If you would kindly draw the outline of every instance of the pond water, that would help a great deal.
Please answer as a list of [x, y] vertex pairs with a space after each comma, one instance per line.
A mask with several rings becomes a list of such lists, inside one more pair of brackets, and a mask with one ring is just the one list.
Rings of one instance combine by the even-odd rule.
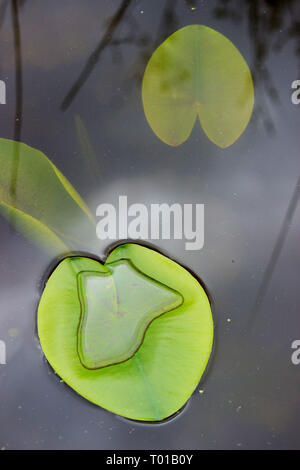
[[[6, 104], [0, 104], [0, 137], [21, 141], [44, 152], [79, 192], [95, 217], [98, 205], [105, 203], [118, 207], [119, 196], [127, 196], [128, 204], [141, 204], [150, 210], [151, 204], [204, 204], [204, 247], [188, 251], [185, 239], [148, 239], [156, 248], [190, 269], [204, 282], [212, 298], [215, 327], [215, 348], [207, 373], [182, 412], [172, 420], [159, 425], [148, 425], [129, 421], [91, 404], [65, 385], [47, 364], [38, 341], [36, 326], [36, 311], [46, 276], [64, 252], [50, 253], [25, 237], [4, 218], [0, 217], [1, 245], [0, 281], [0, 341], [6, 358], [0, 358], [0, 449], [196, 449], [299, 448], [300, 386], [300, 366], [292, 363], [292, 343], [300, 338], [299, 299], [300, 232], [299, 193], [299, 105], [292, 102], [292, 83], [300, 77], [299, 2], [291, 0], [283, 2], [223, 0], [107, 1], [1, 1], [0, 8], [0, 78], [6, 84]], [[141, 93], [142, 79], [148, 60], [157, 47], [175, 31], [190, 24], [203, 24], [220, 32], [232, 41], [248, 63], [254, 80], [255, 100], [253, 115], [245, 131], [233, 145], [222, 149], [208, 139], [198, 121], [186, 142], [176, 147], [165, 144], [154, 134], [145, 117]], [[112, 240], [95, 239], [90, 248], [79, 244], [77, 250], [88, 251], [104, 260]], [[56, 201], [47, 201], [54, 217], [62, 216], [63, 207]], [[21, 191], [16, 176], [14, 192]]]

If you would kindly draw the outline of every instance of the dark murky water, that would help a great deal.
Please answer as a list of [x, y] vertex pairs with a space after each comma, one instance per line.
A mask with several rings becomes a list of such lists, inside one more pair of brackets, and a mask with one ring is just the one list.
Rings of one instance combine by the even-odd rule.
[[[205, 203], [205, 245], [201, 251], [186, 251], [184, 241], [157, 240], [156, 247], [191, 269], [204, 281], [213, 297], [216, 328], [216, 346], [208, 373], [182, 413], [164, 424], [151, 426], [127, 421], [89, 403], [63, 384], [45, 362], [36, 334], [36, 310], [45, 273], [53, 259], [17, 232], [1, 217], [1, 255], [0, 338], [7, 344], [7, 365], [0, 365], [0, 448], [17, 449], [85, 448], [90, 449], [140, 449], [299, 448], [300, 386], [300, 366], [291, 364], [292, 342], [300, 337], [299, 302], [299, 246], [300, 214], [297, 206], [299, 191], [299, 107], [291, 102], [291, 83], [299, 78], [299, 2], [291, 0], [283, 2], [251, 1], [126, 1], [2, 1], [0, 5], [0, 77], [7, 85], [7, 104], [0, 106], [1, 137], [19, 140], [43, 151], [75, 186], [94, 213], [98, 204], [108, 202], [117, 205], [119, 195], [127, 195], [130, 203]], [[223, 33], [238, 47], [250, 66], [255, 80], [255, 111], [243, 136], [232, 147], [222, 150], [209, 141], [197, 123], [188, 141], [176, 148], [163, 144], [153, 133], [144, 117], [140, 89], [146, 62], [156, 47], [173, 32], [186, 24], [202, 23]], [[94, 150], [83, 156], [79, 137], [83, 122]], [[98, 256], [104, 256], [108, 243], [99, 241]]]

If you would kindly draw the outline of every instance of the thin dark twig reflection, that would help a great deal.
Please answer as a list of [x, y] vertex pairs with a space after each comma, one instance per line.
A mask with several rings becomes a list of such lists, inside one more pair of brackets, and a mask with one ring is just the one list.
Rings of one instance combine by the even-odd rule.
[[112, 18], [110, 22], [104, 35], [96, 48], [92, 53], [88, 59], [81, 73], [62, 102], [61, 107], [62, 110], [66, 110], [70, 105], [76, 96], [79, 91], [86, 81], [90, 75], [98, 61], [102, 52], [112, 40], [115, 31], [122, 20], [126, 12], [131, 4], [131, 0], [123, 0], [116, 13]]
[[13, 207], [17, 207], [16, 201], [17, 197], [17, 180], [19, 161], [19, 145], [18, 143], [21, 139], [23, 104], [23, 89], [22, 66], [21, 41], [19, 15], [19, 10], [20, 6], [18, 0], [13, 0], [11, 4], [12, 6], [12, 17], [14, 41], [15, 59], [15, 82], [16, 100], [15, 111], [14, 134], [14, 139], [15, 143], [14, 147], [12, 167], [11, 175], [10, 192]]
[[300, 194], [300, 177], [299, 177], [291, 199], [288, 206], [287, 210], [274, 247], [271, 255], [270, 260], [266, 267], [258, 293], [252, 310], [249, 319], [249, 326], [253, 325], [254, 322], [259, 312], [267, 291], [276, 266], [278, 260], [280, 255], [290, 226], [299, 200]]

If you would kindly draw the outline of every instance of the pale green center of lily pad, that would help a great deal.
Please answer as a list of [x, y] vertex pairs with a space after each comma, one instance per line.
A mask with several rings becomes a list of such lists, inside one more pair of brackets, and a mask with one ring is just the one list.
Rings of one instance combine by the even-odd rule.
[[81, 363], [88, 369], [95, 369], [122, 362], [132, 357], [142, 342], [147, 328], [153, 319], [180, 306], [184, 302], [181, 294], [174, 290], [142, 273], [127, 258], [105, 265], [106, 272], [87, 271], [79, 273], [77, 277], [78, 292], [81, 305], [81, 318], [78, 333], [78, 352]]

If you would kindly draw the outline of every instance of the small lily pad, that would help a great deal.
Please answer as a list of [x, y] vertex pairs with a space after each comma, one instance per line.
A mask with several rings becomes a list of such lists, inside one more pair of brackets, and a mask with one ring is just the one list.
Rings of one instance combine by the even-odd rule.
[[[83, 257], [69, 257], [62, 261], [53, 272], [47, 282], [38, 307], [38, 332], [42, 348], [50, 364], [64, 381], [86, 399], [115, 413], [135, 420], [158, 421], [165, 419], [180, 410], [196, 388], [206, 367], [211, 351], [213, 339], [213, 323], [209, 301], [204, 290], [195, 277], [177, 263], [155, 251], [136, 244], [124, 244], [113, 250], [104, 265], [98, 261]], [[83, 312], [91, 312], [84, 306], [88, 296], [92, 303], [90, 324], [86, 323], [87, 329], [83, 332]], [[82, 340], [86, 333], [92, 346], [84, 349]], [[140, 317], [141, 323], [130, 339], [130, 333]], [[106, 361], [114, 361], [122, 359], [119, 363], [104, 366]], [[109, 328], [113, 341], [109, 341]], [[96, 285], [87, 286], [90, 280]], [[96, 333], [93, 337], [93, 327]]]
[[219, 32], [203, 25], [189, 25], [175, 32], [156, 49], [148, 62], [143, 79], [142, 92], [143, 105], [146, 117], [151, 128], [160, 139], [168, 145], [177, 146], [187, 140], [198, 118], [203, 129], [209, 139], [221, 148], [229, 147], [239, 138], [247, 126], [252, 114], [254, 102], [254, 91], [251, 73], [245, 59], [231, 41]]

